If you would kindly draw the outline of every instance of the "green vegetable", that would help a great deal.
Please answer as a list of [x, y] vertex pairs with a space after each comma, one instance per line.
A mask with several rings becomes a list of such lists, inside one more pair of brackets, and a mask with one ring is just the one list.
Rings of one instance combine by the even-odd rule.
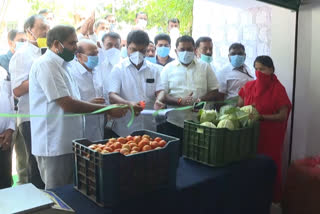
[[200, 123], [206, 122], [210, 122], [215, 123], [217, 122], [218, 115], [216, 111], [214, 110], [202, 110], [201, 112], [200, 119]]
[[218, 124], [217, 128], [227, 128], [231, 130], [233, 130], [235, 128], [233, 123], [232, 121], [228, 119], [223, 119], [225, 120], [221, 120]]
[[228, 114], [232, 114], [240, 110], [239, 108], [232, 105], [225, 105], [221, 107], [220, 110], [220, 115]]
[[216, 128], [216, 125], [211, 122], [204, 122], [199, 125], [204, 126], [212, 128]]
[[240, 121], [242, 125], [242, 126], [247, 127], [245, 126], [250, 126], [254, 123], [252, 122], [259, 120], [260, 116], [259, 112], [256, 109], [256, 108], [251, 105], [247, 105], [249, 106], [244, 106], [241, 108], [239, 113], [237, 113], [237, 116]]

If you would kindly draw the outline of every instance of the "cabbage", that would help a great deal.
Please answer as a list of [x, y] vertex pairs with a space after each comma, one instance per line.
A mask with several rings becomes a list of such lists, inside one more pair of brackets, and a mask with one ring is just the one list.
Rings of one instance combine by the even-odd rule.
[[225, 114], [221, 116], [220, 116], [219, 120], [221, 121], [222, 120], [227, 120], [225, 119], [231, 120], [233, 124], [235, 129], [240, 128], [240, 123], [237, 117], [236, 113], [232, 113], [234, 114]]
[[228, 114], [232, 114], [240, 110], [239, 109], [239, 108], [232, 105], [225, 105], [221, 107], [220, 110], [220, 115]]
[[227, 128], [231, 130], [233, 130], [235, 128], [233, 123], [232, 121], [228, 119], [223, 119], [225, 120], [221, 120], [218, 124], [217, 128]]
[[217, 121], [218, 114], [217, 113], [215, 110], [204, 110], [202, 111], [201, 112], [200, 119], [200, 123], [207, 122], [209, 122], [216, 123]]
[[259, 120], [260, 116], [259, 112], [256, 109], [256, 108], [251, 105], [247, 105], [249, 106], [242, 106], [244, 107], [240, 108], [240, 112], [237, 113], [238, 118], [240, 121], [243, 127], [250, 126], [254, 123], [252, 122]]
[[204, 126], [212, 128], [216, 128], [215, 124], [214, 124], [211, 122], [204, 122], [199, 125]]

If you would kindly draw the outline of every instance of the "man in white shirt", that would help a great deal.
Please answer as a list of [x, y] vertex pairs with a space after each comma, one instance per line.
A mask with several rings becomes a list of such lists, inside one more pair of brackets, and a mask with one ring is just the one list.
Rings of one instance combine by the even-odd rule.
[[[13, 93], [18, 99], [18, 114], [29, 114], [29, 72], [34, 61], [41, 56], [40, 41], [41, 38], [45, 38], [49, 28], [42, 15], [35, 15], [28, 18], [24, 25], [24, 30], [27, 36], [28, 41], [26, 45], [15, 53], [10, 62], [9, 70], [11, 74], [11, 78]], [[18, 118], [17, 123], [18, 128], [17, 132], [23, 136], [24, 140], [23, 145], [20, 145], [20, 141], [16, 146], [17, 158], [17, 162], [26, 164], [27, 178], [26, 183], [32, 183], [39, 188], [43, 188], [44, 185], [41, 179], [35, 157], [31, 153], [31, 145], [30, 118]]]
[[[15, 118], [9, 118], [3, 117], [0, 121], [0, 189], [5, 188], [11, 187], [12, 183], [12, 136], [15, 129]], [[5, 80], [0, 80], [0, 112], [3, 113], [13, 114], [13, 100], [10, 82]], [[2, 68], [0, 66], [0, 71]]]
[[[98, 47], [92, 40], [84, 39], [79, 41], [77, 45], [78, 47], [76, 54], [77, 59], [72, 61], [72, 67], [71, 74], [78, 86], [80, 86], [79, 88], [81, 100], [93, 103], [100, 104], [105, 104], [105, 100], [103, 97], [103, 88], [101, 80], [99, 76], [98, 70], [96, 70], [97, 65], [99, 60], [98, 55]], [[85, 118], [85, 124], [84, 137], [92, 141], [102, 140], [104, 136], [104, 115], [86, 115]]]
[[[33, 64], [30, 74], [30, 113], [37, 115], [49, 115], [46, 117], [35, 117], [31, 118], [32, 152], [36, 157], [40, 171], [41, 176], [45, 184], [45, 188], [49, 189], [72, 183], [73, 179], [74, 162], [72, 148], [72, 140], [83, 137], [84, 125], [83, 120], [83, 116], [78, 116], [68, 117], [64, 115], [67, 113], [86, 113], [95, 111], [105, 107], [106, 105], [94, 104], [80, 100], [80, 94], [78, 86], [70, 74], [71, 65], [68, 63], [74, 59], [74, 54], [77, 49], [77, 36], [74, 28], [67, 26], [57, 26], [48, 32], [47, 43], [49, 48], [46, 53]], [[126, 113], [128, 109], [114, 109], [107, 112], [110, 116], [119, 117]]]
[[103, 86], [103, 91], [104, 99], [105, 97], [107, 103], [109, 103], [108, 88], [110, 84], [110, 75], [112, 70], [114, 66], [120, 62], [120, 47], [121, 39], [119, 34], [114, 32], [112, 32], [105, 34], [102, 38], [102, 42], [103, 46], [102, 47], [99, 51], [99, 64], [100, 64], [98, 68], [102, 82]]
[[129, 57], [125, 59], [119, 64], [115, 66], [111, 73], [111, 80], [109, 90], [109, 97], [110, 103], [127, 104], [134, 107], [136, 117], [132, 126], [128, 129], [126, 126], [130, 118], [130, 114], [127, 114], [126, 117], [120, 119], [115, 122], [113, 130], [120, 136], [126, 136], [136, 130], [143, 129], [155, 130], [156, 126], [154, 118], [151, 116], [139, 115], [143, 109], [141, 105], [139, 105], [139, 101], [145, 101], [146, 109], [160, 108], [164, 108], [162, 88], [160, 84], [160, 75], [161, 67], [144, 59], [149, 42], [148, 34], [140, 30], [129, 32], [127, 39], [127, 51]]
[[220, 71], [218, 73], [218, 77], [220, 85], [219, 92], [223, 94], [225, 99], [229, 99], [237, 96], [240, 89], [249, 81], [254, 80], [254, 74], [252, 74], [248, 66], [244, 63], [246, 58], [245, 48], [242, 44], [238, 43], [233, 43], [229, 48], [229, 58], [230, 64], [226, 66]]
[[154, 40], [156, 48], [156, 63], [159, 65], [164, 66], [173, 61], [174, 61], [174, 58], [170, 57], [169, 55], [171, 47], [171, 40], [169, 35], [162, 33], [156, 36]]
[[[195, 44], [193, 38], [189, 36], [181, 36], [176, 43], [176, 53], [178, 59], [166, 65], [161, 74], [161, 83], [166, 93], [165, 98], [165, 102], [169, 108], [173, 107], [190, 106], [199, 101], [214, 101], [218, 95], [218, 83], [214, 73], [210, 65], [201, 61], [195, 60]], [[167, 119], [168, 123], [165, 124], [163, 132], [170, 135], [180, 138], [182, 143], [183, 135], [184, 120], [193, 120], [198, 115], [190, 110], [180, 111], [169, 112]]]

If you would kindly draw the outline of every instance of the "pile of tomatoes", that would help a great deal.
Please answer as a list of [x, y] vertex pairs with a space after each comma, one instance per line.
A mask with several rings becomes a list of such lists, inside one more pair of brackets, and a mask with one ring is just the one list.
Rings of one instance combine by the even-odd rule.
[[129, 136], [125, 137], [113, 138], [109, 139], [105, 144], [93, 144], [89, 146], [89, 148], [98, 152], [102, 154], [106, 154], [114, 152], [119, 152], [124, 155], [128, 155], [146, 151], [148, 151], [156, 149], [160, 149], [166, 145], [167, 143], [166, 141], [159, 137], [157, 137], [153, 139], [148, 135], [144, 135], [142, 136]]

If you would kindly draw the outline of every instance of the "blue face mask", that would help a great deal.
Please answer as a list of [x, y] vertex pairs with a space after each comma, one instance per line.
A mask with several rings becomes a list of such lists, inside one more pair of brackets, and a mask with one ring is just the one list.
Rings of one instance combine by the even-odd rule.
[[234, 56], [230, 56], [230, 61], [233, 67], [237, 68], [243, 65], [245, 61], [246, 57], [247, 56], [241, 55], [232, 55]]
[[156, 64], [156, 57], [145, 57], [145, 61], [146, 60], [155, 64]]
[[212, 56], [208, 56], [203, 54], [202, 53], [200, 59], [205, 62], [207, 63], [211, 63], [213, 60]]
[[85, 64], [89, 69], [93, 69], [98, 65], [99, 61], [99, 60], [98, 56], [87, 56], [88, 58], [87, 62], [85, 62]]
[[194, 52], [186, 51], [180, 51], [182, 52], [178, 52], [178, 57], [180, 62], [184, 64], [189, 64], [193, 61], [194, 57]]
[[126, 58], [128, 56], [127, 53], [127, 48], [125, 46], [121, 48], [121, 56], [122, 58]]
[[170, 52], [170, 48], [168, 47], [164, 47], [164, 46], [162, 47], [157, 47], [156, 49], [158, 57], [159, 56], [163, 58], [168, 56]]

